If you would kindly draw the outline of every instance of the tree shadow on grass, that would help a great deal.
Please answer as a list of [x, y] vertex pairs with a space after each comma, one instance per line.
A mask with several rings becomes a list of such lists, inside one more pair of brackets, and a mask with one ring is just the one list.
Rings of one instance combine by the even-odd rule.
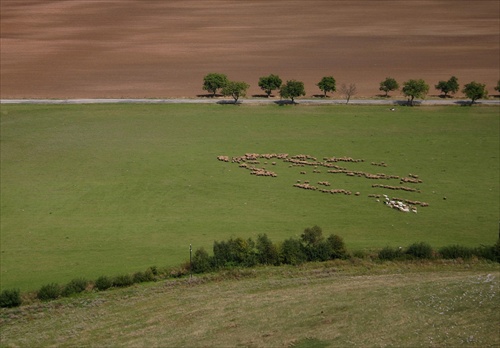
[[394, 105], [403, 106], [418, 106], [422, 104], [422, 101], [420, 100], [415, 100], [413, 101], [413, 105], [411, 105], [409, 101], [407, 100], [395, 100], [393, 103]]
[[236, 101], [232, 100], [219, 100], [221, 101], [217, 101], [216, 104], [221, 105], [241, 105], [242, 102], [240, 100]]
[[272, 94], [268, 97], [268, 95], [266, 94], [255, 94], [250, 97], [255, 98], [263, 98], [267, 99], [269, 98], [273, 98], [276, 96]]
[[216, 95], [209, 93], [211, 94], [198, 94], [197, 97], [200, 98], [216, 98], [223, 97], [223, 95], [221, 94], [214, 94]]
[[275, 101], [274, 103], [280, 106], [293, 105], [297, 105], [298, 103], [294, 101], [290, 100], [278, 100], [280, 101]]

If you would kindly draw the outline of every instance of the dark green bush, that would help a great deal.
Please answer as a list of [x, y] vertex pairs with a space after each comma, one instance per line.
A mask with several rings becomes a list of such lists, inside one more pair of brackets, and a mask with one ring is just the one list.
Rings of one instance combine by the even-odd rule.
[[415, 243], [410, 245], [406, 250], [406, 254], [410, 256], [411, 257], [418, 259], [431, 259], [433, 256], [433, 252], [432, 248], [428, 243], [424, 242], [419, 242], [421, 243]]
[[459, 258], [466, 259], [470, 259], [474, 254], [474, 249], [463, 246], [457, 245], [449, 245], [451, 246], [446, 246], [439, 249], [438, 252], [441, 256], [442, 258], [447, 259], [455, 259]]
[[403, 257], [403, 252], [401, 248], [394, 248], [387, 246], [380, 250], [378, 254], [378, 258], [381, 260], [388, 261], [399, 259]]
[[291, 238], [284, 241], [281, 246], [280, 254], [280, 258], [281, 262], [285, 264], [298, 265], [303, 263], [307, 261], [307, 256], [302, 245], [301, 241], [296, 239]]
[[257, 239], [256, 248], [258, 252], [258, 261], [260, 264], [271, 265], [279, 265], [279, 254], [278, 247], [270, 240], [266, 234], [259, 234]]
[[151, 269], [149, 267], [147, 270], [143, 272], [141, 271], [134, 273], [133, 278], [133, 282], [136, 283], [150, 282], [154, 280], [156, 278], [155, 277]]
[[86, 288], [88, 284], [88, 281], [82, 278], [77, 278], [79, 279], [74, 279], [64, 286], [64, 287], [61, 294], [66, 297], [71, 296], [71, 295], [83, 292]]
[[231, 261], [231, 258], [230, 245], [224, 241], [219, 242], [215, 241], [214, 242], [213, 247], [213, 251], [214, 257], [213, 255], [214, 266], [217, 268], [221, 268], [225, 266], [227, 262]]
[[185, 263], [180, 265], [180, 266], [172, 268], [170, 268], [168, 272], [168, 276], [171, 278], [179, 278], [189, 274], [189, 262]]
[[307, 261], [324, 261], [328, 260], [329, 256], [328, 247], [323, 241], [324, 239], [322, 233], [322, 229], [316, 225], [311, 228], [305, 228], [303, 233], [301, 234], [300, 239], [302, 244], [303, 252], [305, 253]]
[[331, 234], [326, 240], [326, 245], [327, 243], [329, 254], [329, 258], [331, 259], [344, 258], [347, 256], [347, 249], [343, 240], [343, 238], [337, 235]]
[[352, 253], [352, 257], [356, 258], [363, 259], [367, 257], [368, 257], [368, 253], [362, 250], [354, 250]]
[[159, 275], [159, 271], [157, 267], [158, 266], [152, 266], [148, 268], [154, 276], [158, 276]]
[[43, 301], [47, 301], [57, 299], [61, 294], [61, 288], [58, 284], [54, 283], [53, 283], [40, 287], [37, 293], [37, 298]]
[[132, 276], [128, 274], [124, 274], [126, 275], [119, 275], [113, 278], [113, 286], [118, 287], [126, 287], [132, 285], [133, 285], [134, 281]]
[[210, 272], [212, 269], [212, 265], [213, 261], [206, 250], [204, 248], [200, 248], [195, 251], [195, 252], [194, 256], [192, 260], [192, 272], [197, 273], [201, 273]]
[[339, 236], [332, 234], [325, 240], [322, 233], [322, 229], [316, 225], [311, 228], [306, 228], [301, 236], [301, 241], [303, 245], [303, 249], [306, 255], [308, 261], [324, 261], [333, 259], [344, 258], [347, 256], [347, 251], [343, 239]]
[[133, 283], [139, 283], [146, 282], [146, 276], [144, 272], [140, 271], [134, 273], [132, 279], [133, 277]]
[[149, 282], [157, 280], [156, 279], [156, 277], [152, 269], [150, 268], [149, 268], [144, 272], [145, 276], [145, 281]]
[[112, 287], [113, 285], [113, 281], [110, 277], [104, 276], [100, 276], [95, 282], [95, 288], [96, 286], [97, 290], [102, 291], [106, 290]]
[[257, 263], [257, 259], [255, 251], [255, 244], [250, 238], [245, 240], [239, 237], [234, 239], [232, 238], [226, 242], [223, 241], [219, 242], [215, 241], [213, 248], [214, 255], [213, 260], [214, 260], [213, 265], [217, 268], [236, 266], [243, 266], [248, 267], [253, 266]]
[[304, 231], [301, 235], [301, 241], [307, 246], [315, 246], [322, 242], [323, 238], [322, 231], [321, 227], [320, 227], [316, 225], [311, 228], [306, 228]]
[[500, 262], [500, 256], [499, 249], [497, 249], [494, 244], [493, 246], [481, 246], [474, 249], [474, 255], [475, 255], [480, 258], [497, 262]]
[[22, 302], [19, 289], [14, 289], [10, 290], [6, 289], [8, 290], [3, 290], [0, 294], [0, 307], [7, 307], [7, 308], [20, 306]]
[[325, 261], [331, 259], [331, 252], [329, 246], [326, 242], [321, 242], [315, 245], [307, 245], [303, 246], [303, 249], [306, 255], [307, 259], [307, 261]]

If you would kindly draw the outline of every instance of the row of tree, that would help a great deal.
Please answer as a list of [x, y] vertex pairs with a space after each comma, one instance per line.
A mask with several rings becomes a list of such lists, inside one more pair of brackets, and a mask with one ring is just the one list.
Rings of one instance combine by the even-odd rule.
[[323, 261], [347, 257], [347, 251], [343, 239], [339, 236], [332, 234], [325, 239], [322, 233], [322, 229], [318, 226], [305, 229], [299, 239], [293, 238], [288, 239], [278, 244], [273, 243], [266, 234], [260, 234], [255, 242], [251, 239], [236, 238], [232, 238], [227, 241], [215, 241], [213, 247], [213, 256], [210, 256], [204, 248], [197, 249], [192, 260], [191, 269], [194, 273], [201, 273], [229, 267], [252, 267], [258, 265], [276, 265], [287, 264], [296, 265], [311, 261]]
[[[230, 81], [225, 74], [217, 73], [209, 73], [204, 77], [203, 84], [203, 89], [215, 96], [220, 89], [222, 95], [233, 97], [236, 103], [240, 97], [246, 96], [246, 90], [250, 87], [246, 82], [236, 81]], [[284, 83], [278, 75], [271, 74], [259, 78], [258, 86], [270, 97], [273, 91], [278, 90], [279, 94], [282, 98], [291, 99], [292, 103], [295, 103], [295, 98], [306, 95], [303, 81], [289, 80]], [[408, 105], [413, 105], [414, 98], [424, 98], [429, 90], [429, 86], [424, 80], [420, 79], [417, 80], [411, 79], [403, 83], [402, 92], [408, 99]], [[470, 99], [472, 104], [479, 99], [487, 97], [488, 93], [484, 84], [473, 81], [463, 86], [462, 92]], [[459, 91], [458, 79], [453, 75], [448, 81], [439, 81], [434, 87], [443, 93], [443, 97], [447, 98]], [[329, 93], [337, 91], [336, 79], [332, 76], [324, 76], [316, 85], [324, 94], [324, 98]], [[380, 83], [379, 90], [385, 92], [385, 96], [388, 97], [388, 93], [399, 89], [400, 85], [394, 78], [388, 77]], [[342, 84], [339, 91], [347, 97], [347, 104], [351, 97], [356, 94], [356, 85], [352, 83], [348, 85]], [[494, 90], [500, 91], [500, 79]]]

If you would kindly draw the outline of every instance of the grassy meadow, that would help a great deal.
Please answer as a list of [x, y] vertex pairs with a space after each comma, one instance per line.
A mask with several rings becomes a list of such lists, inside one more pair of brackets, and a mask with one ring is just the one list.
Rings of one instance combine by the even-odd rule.
[[[117, 104], [113, 105], [1, 105], [1, 233], [0, 237], [1, 289], [18, 287], [25, 292], [51, 282], [64, 283], [76, 277], [96, 278], [101, 275], [113, 275], [143, 270], [149, 266], [175, 266], [189, 258], [189, 244], [210, 250], [214, 240], [225, 240], [231, 237], [254, 237], [265, 232], [275, 242], [300, 235], [307, 226], [320, 225], [325, 235], [334, 233], [343, 237], [349, 250], [368, 250], [425, 241], [436, 247], [453, 244], [472, 246], [495, 243], [499, 232], [499, 130], [499, 107], [400, 107], [393, 113], [385, 106], [276, 106]], [[236, 164], [217, 161], [218, 155], [239, 156], [247, 153], [270, 153], [307, 154], [318, 158], [347, 156], [366, 160], [361, 163], [336, 163], [351, 170], [405, 176], [416, 173], [424, 183], [403, 185], [418, 188], [420, 193], [373, 188], [372, 184], [400, 185], [398, 180], [371, 180], [326, 172], [312, 173], [313, 167], [292, 167], [280, 160], [263, 166], [277, 173], [277, 178], [253, 176]], [[368, 194], [384, 194], [430, 203], [416, 214], [398, 212], [371, 198]], [[293, 188], [297, 180], [329, 181], [332, 188], [361, 192], [359, 196], [333, 195]], [[370, 162], [387, 163], [387, 167], [372, 166]]]

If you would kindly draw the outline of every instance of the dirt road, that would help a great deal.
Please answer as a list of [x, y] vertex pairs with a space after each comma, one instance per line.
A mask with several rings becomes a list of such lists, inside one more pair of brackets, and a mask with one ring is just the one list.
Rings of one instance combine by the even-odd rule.
[[[379, 82], [389, 75], [401, 83], [411, 78], [423, 78], [431, 86], [454, 75], [458, 77], [461, 86], [473, 80], [486, 84], [491, 94], [499, 78], [500, 36], [500, 2], [493, 0], [457, 1], [435, 0], [387, 1], [359, 0], [346, 1], [326, 0], [291, 1], [181, 0], [158, 1], [154, 0], [100, 1], [72, 0], [1, 0], [0, 5], [1, 42], [0, 98], [158, 98], [195, 97], [206, 92], [201, 89], [203, 76], [210, 72], [226, 73], [230, 79], [245, 81], [251, 85], [249, 95], [263, 94], [257, 85], [259, 77], [273, 73], [285, 80], [295, 79], [304, 81], [308, 98], [321, 93], [316, 84], [323, 76], [332, 75], [337, 79], [337, 85], [355, 83], [358, 89], [357, 97], [372, 97], [379, 94]], [[439, 94], [431, 87], [430, 95]], [[335, 92], [333, 98], [341, 98]]]
[[[149, 99], [144, 98], [140, 99], [129, 98], [123, 99], [117, 99], [113, 98], [105, 99], [96, 99], [4, 99], [0, 100], [0, 104], [105, 104], [128, 103], [161, 104], [234, 104], [234, 100], [230, 99], [194, 98]], [[349, 105], [387, 105], [391, 106], [406, 105], [406, 100], [380, 99], [350, 99]], [[460, 99], [444, 99], [442, 100], [432, 99], [426, 100], [415, 100], [414, 105], [469, 105], [470, 100]], [[300, 99], [296, 100], [296, 104], [309, 105], [332, 105], [347, 104], [345, 99], [316, 99]], [[291, 104], [291, 100], [283, 100], [272, 98], [268, 99], [242, 99], [238, 100], [238, 104], [248, 104], [252, 105], [263, 104], [271, 104], [286, 105]], [[495, 105], [500, 106], [500, 99], [480, 100], [474, 102], [479, 105]]]

